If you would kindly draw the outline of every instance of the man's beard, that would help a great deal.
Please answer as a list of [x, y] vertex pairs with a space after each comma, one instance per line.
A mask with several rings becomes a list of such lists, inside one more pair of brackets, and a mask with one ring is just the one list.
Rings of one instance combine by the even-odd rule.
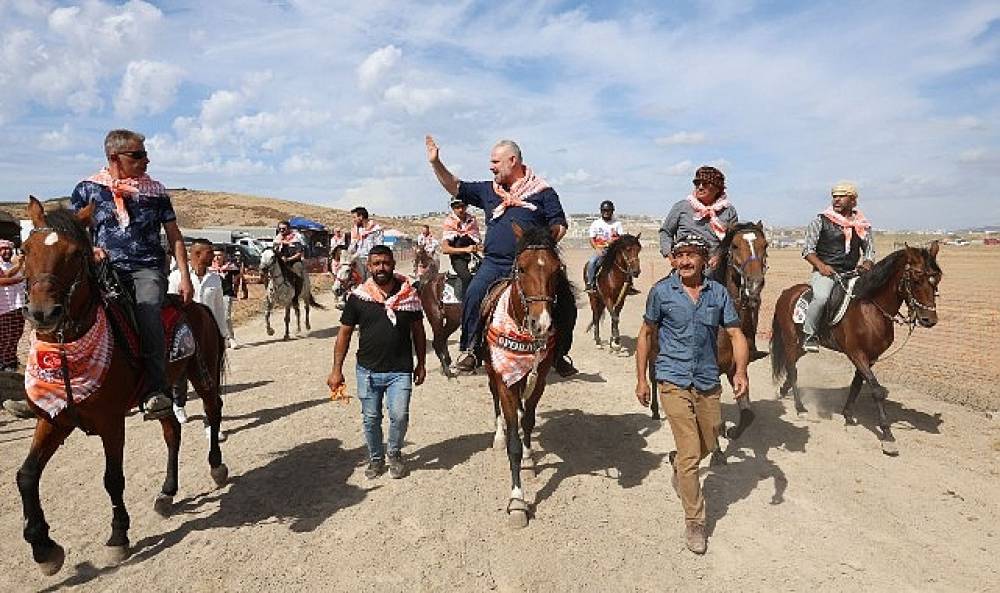
[[389, 282], [393, 277], [391, 272], [376, 272], [371, 275], [377, 284], [383, 285]]

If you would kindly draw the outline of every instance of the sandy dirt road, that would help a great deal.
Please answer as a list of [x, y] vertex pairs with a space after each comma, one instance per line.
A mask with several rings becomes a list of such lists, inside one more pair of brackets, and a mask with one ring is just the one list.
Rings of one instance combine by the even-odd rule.
[[[802, 362], [800, 375], [811, 414], [799, 420], [789, 402], [775, 399], [766, 359], [750, 367], [758, 422], [728, 450], [729, 465], [704, 470], [710, 533], [708, 554], [699, 558], [683, 549], [681, 508], [669, 485], [666, 455], [672, 448], [671, 432], [634, 401], [634, 359], [597, 350], [583, 332], [588, 311], [582, 310], [573, 354], [582, 374], [568, 380], [554, 380], [541, 400], [536, 453], [537, 474], [525, 481], [536, 512], [527, 530], [508, 530], [503, 512], [509, 487], [506, 455], [491, 451], [492, 409], [483, 375], [448, 381], [435, 371], [414, 394], [406, 453], [412, 474], [404, 480], [365, 480], [359, 405], [330, 403], [325, 386], [337, 314], [316, 311], [311, 335], [285, 343], [266, 337], [258, 320], [239, 330], [244, 347], [231, 354], [223, 425], [230, 438], [222, 446], [232, 481], [217, 490], [208, 473], [199, 402], [188, 405], [193, 419], [184, 428], [180, 489], [172, 518], [162, 519], [151, 508], [162, 479], [166, 452], [157, 426], [131, 416], [127, 423], [126, 499], [132, 518], [133, 557], [118, 566], [107, 566], [103, 547], [110, 530], [110, 507], [101, 482], [103, 458], [98, 440], [75, 433], [55, 456], [42, 481], [43, 502], [54, 538], [68, 549], [65, 568], [54, 577], [41, 577], [21, 536], [21, 509], [13, 479], [29, 443], [32, 422], [0, 418], [0, 591], [75, 589], [93, 591], [651, 591], [655, 590], [740, 591], [983, 591], [1000, 589], [1000, 423], [978, 412], [939, 400], [916, 384], [890, 383], [891, 411], [901, 456], [883, 457], [873, 432], [874, 407], [865, 391], [858, 407], [860, 426], [846, 428], [838, 414], [852, 373], [846, 360], [826, 351]], [[642, 297], [628, 301], [623, 336], [635, 336], [642, 306]], [[666, 270], [650, 252], [644, 256], [643, 290]], [[578, 276], [584, 253], [570, 255], [574, 279]], [[726, 390], [724, 414], [733, 419], [736, 411]]]

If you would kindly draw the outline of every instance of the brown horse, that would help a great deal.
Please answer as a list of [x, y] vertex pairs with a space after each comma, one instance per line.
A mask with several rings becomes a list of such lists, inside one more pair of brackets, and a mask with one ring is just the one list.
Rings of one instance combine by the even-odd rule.
[[[621, 351], [619, 324], [620, 313], [630, 290], [641, 272], [639, 257], [641, 249], [640, 234], [635, 236], [628, 234], [623, 235], [609, 245], [596, 276], [597, 291], [588, 293], [592, 312], [592, 321], [588, 328], [593, 327], [595, 341], [598, 348], [602, 347], [600, 336], [600, 322], [606, 309], [609, 313], [611, 321], [611, 336], [608, 348], [615, 353]], [[584, 266], [584, 283], [586, 284], [587, 270]]]
[[445, 275], [438, 272], [439, 266], [436, 259], [421, 248], [417, 248], [415, 256], [415, 268], [421, 272], [418, 278], [420, 284], [418, 292], [424, 313], [432, 331], [432, 346], [441, 364], [442, 372], [446, 377], [452, 378], [456, 376], [451, 369], [451, 358], [448, 351], [447, 340], [461, 325], [462, 303], [444, 303]]
[[[535, 410], [545, 388], [547, 375], [552, 363], [558, 332], [553, 322], [553, 308], [561, 266], [554, 239], [547, 228], [534, 227], [524, 230], [514, 222], [512, 226], [517, 242], [512, 278], [490, 292], [483, 307], [483, 327], [487, 336], [485, 366], [493, 399], [496, 424], [494, 446], [498, 448], [505, 442], [510, 466], [512, 488], [507, 508], [509, 524], [514, 527], [525, 527], [528, 522], [528, 506], [524, 499], [520, 475], [522, 461], [527, 458], [525, 465], [532, 467], [531, 434], [535, 425]], [[499, 361], [507, 361], [510, 354], [531, 355], [530, 368], [523, 377], [508, 384], [505, 376], [513, 378], [506, 362], [498, 367], [493, 359], [495, 349]], [[516, 327], [510, 332], [494, 334], [495, 329], [490, 322], [494, 311], [503, 301], [507, 301], [506, 316]], [[519, 439], [519, 418], [521, 435]]]
[[[929, 248], [914, 248], [907, 246], [890, 254], [875, 265], [873, 269], [859, 278], [853, 290], [854, 297], [840, 321], [820, 338], [825, 347], [844, 353], [856, 368], [842, 413], [847, 425], [857, 424], [852, 408], [865, 380], [871, 386], [878, 413], [879, 436], [884, 454], [895, 456], [898, 452], [884, 406], [888, 391], [879, 382], [870, 368], [894, 341], [894, 323], [930, 328], [937, 323], [936, 298], [942, 272], [937, 263], [938, 244], [935, 240]], [[798, 284], [783, 291], [776, 304], [772, 328], [771, 349], [772, 376], [776, 383], [781, 382], [779, 397], [792, 392], [797, 412], [803, 415], [806, 411], [797, 388], [797, 361], [804, 353], [801, 344], [802, 328], [793, 321], [793, 310], [798, 299], [809, 287], [805, 284]], [[908, 315], [905, 319], [898, 313], [903, 303], [907, 303]]]
[[[31, 545], [33, 557], [45, 575], [55, 574], [64, 562], [64, 549], [51, 539], [40, 501], [39, 484], [44, 467], [69, 434], [76, 428], [101, 438], [105, 454], [104, 484], [113, 505], [112, 532], [107, 544], [112, 561], [121, 561], [129, 555], [128, 531], [130, 520], [123, 499], [125, 478], [122, 466], [126, 416], [135, 405], [136, 389], [144, 383], [143, 372], [127, 347], [114, 338], [109, 368], [97, 390], [79, 403], [68, 397], [66, 407], [52, 418], [35, 404], [31, 404], [38, 418], [29, 452], [16, 477], [24, 512], [24, 539]], [[96, 281], [89, 229], [94, 206], [88, 206], [76, 214], [64, 209], [45, 214], [42, 204], [32, 197], [27, 210], [34, 227], [24, 245], [24, 272], [28, 302], [24, 313], [36, 331], [35, 340], [59, 344], [70, 343], [85, 335], [98, 319], [103, 304]], [[182, 310], [196, 341], [195, 354], [168, 364], [169, 385], [185, 373], [203, 400], [206, 417], [211, 428], [208, 460], [215, 483], [221, 487], [229, 477], [218, 442], [222, 403], [220, 395], [226, 345], [210, 311], [200, 304], [189, 304]], [[178, 457], [181, 435], [179, 422], [172, 414], [160, 420], [168, 450], [166, 478], [153, 507], [162, 515], [168, 514], [178, 487]], [[69, 385], [71, 379], [63, 361], [62, 380]]]
[[[767, 353], [757, 351], [755, 344], [758, 314], [767, 268], [767, 250], [768, 244], [762, 223], [740, 222], [730, 227], [719, 245], [720, 261], [711, 275], [726, 287], [735, 305], [740, 318], [740, 325], [750, 347], [750, 362], [765, 357]], [[718, 364], [720, 373], [725, 374], [731, 385], [736, 371], [736, 366], [731, 341], [727, 332], [720, 328], [717, 341], [718, 353]], [[741, 412], [738, 423], [725, 432], [728, 439], [737, 439], [754, 420], [748, 391], [747, 396], [736, 400]], [[651, 408], [654, 419], [659, 417], [657, 396], [651, 399]], [[718, 463], [725, 460], [713, 454], [713, 462]], [[651, 385], [654, 390], [656, 383], [653, 379], [651, 363]]]

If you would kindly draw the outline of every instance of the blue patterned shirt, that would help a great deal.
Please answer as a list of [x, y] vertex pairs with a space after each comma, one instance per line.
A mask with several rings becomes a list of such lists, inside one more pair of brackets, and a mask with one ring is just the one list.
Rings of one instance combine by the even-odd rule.
[[656, 381], [667, 381], [683, 389], [693, 386], [700, 391], [708, 391], [720, 386], [719, 377], [717, 335], [720, 327], [735, 327], [739, 325], [739, 318], [729, 293], [721, 284], [709, 279], [704, 279], [697, 303], [693, 302], [684, 289], [679, 276], [675, 271], [655, 284], [648, 295], [644, 317], [645, 322], [658, 328], [659, 350], [655, 362]]
[[78, 183], [71, 196], [71, 207], [77, 211], [91, 203], [95, 204], [93, 219], [93, 235], [95, 245], [104, 249], [114, 267], [129, 272], [141, 269], [161, 269], [165, 267], [166, 254], [159, 238], [163, 224], [177, 220], [169, 195], [150, 195], [138, 194], [125, 200], [125, 205], [130, 217], [130, 224], [125, 227], [120, 226], [116, 213], [113, 195], [110, 189], [97, 183], [85, 180]]

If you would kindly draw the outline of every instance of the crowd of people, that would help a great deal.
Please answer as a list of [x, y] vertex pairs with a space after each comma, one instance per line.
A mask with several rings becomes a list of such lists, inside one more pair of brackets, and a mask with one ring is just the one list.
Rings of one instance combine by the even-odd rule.
[[[698, 476], [698, 465], [713, 449], [722, 425], [716, 337], [720, 329], [731, 334], [737, 368], [733, 389], [738, 399], [748, 391], [748, 352], [754, 336], [743, 336], [732, 298], [718, 280], [721, 241], [739, 216], [726, 194], [725, 175], [715, 167], [704, 166], [695, 171], [692, 193], [672, 206], [659, 231], [660, 253], [669, 260], [674, 271], [654, 285], [647, 297], [637, 350], [636, 397], [645, 406], [651, 402], [645, 364], [652, 359], [661, 398], [677, 447], [670, 455], [673, 483], [684, 510], [686, 547], [697, 554], [706, 552], [705, 505]], [[230, 348], [238, 347], [232, 328], [232, 306], [242, 282], [241, 267], [204, 238], [185, 246], [167, 190], [145, 172], [149, 162], [143, 135], [127, 130], [112, 130], [104, 142], [108, 166], [76, 185], [70, 206], [77, 211], [93, 204], [94, 257], [98, 263], [110, 265], [131, 291], [149, 386], [139, 402], [146, 420], [172, 414], [185, 422], [186, 379], [166, 385], [164, 340], [159, 311], [169, 291], [183, 302], [197, 302], [209, 308]], [[397, 272], [394, 252], [384, 244], [385, 232], [362, 205], [351, 211], [354, 219], [350, 234], [336, 231], [333, 242], [351, 253], [360, 279], [344, 304], [327, 383], [334, 392], [344, 389], [343, 368], [355, 328], [359, 331], [355, 370], [368, 456], [366, 476], [374, 480], [387, 469], [393, 479], [407, 474], [403, 453], [412, 388], [424, 382], [426, 345], [420, 301], [411, 279]], [[474, 373], [479, 363], [476, 347], [483, 331], [480, 308], [490, 286], [511, 273], [516, 247], [515, 228], [543, 227], [558, 243], [569, 225], [558, 192], [524, 162], [519, 145], [503, 139], [493, 147], [488, 160], [492, 181], [461, 181], [443, 164], [437, 142], [427, 135], [425, 145], [429, 167], [448, 196], [451, 212], [442, 220], [439, 236], [425, 224], [415, 246], [434, 258], [445, 255], [457, 279], [456, 292], [463, 305], [457, 372]], [[843, 182], [832, 189], [832, 205], [809, 224], [803, 256], [813, 268], [811, 282], [814, 298], [805, 322], [805, 350], [816, 350], [816, 325], [837, 274], [870, 268], [875, 256], [868, 222], [857, 208], [857, 188]], [[16, 347], [22, 333], [24, 280], [12, 243], [0, 240], [0, 369], [18, 369]], [[551, 314], [557, 332], [554, 371], [567, 378], [578, 372], [570, 357], [577, 312], [573, 291], [564, 268], [559, 273]], [[586, 267], [587, 290], [595, 290], [597, 272], [608, 247], [626, 233], [608, 199], [587, 233], [594, 252]], [[304, 240], [287, 221], [280, 221], [273, 242], [274, 250], [297, 274], [303, 274]], [[382, 408], [389, 416], [388, 446], [383, 445]], [[483, 211], [485, 234], [469, 208]], [[167, 250], [160, 243], [161, 230], [167, 235]], [[172, 258], [175, 264], [168, 277], [168, 260]]]

